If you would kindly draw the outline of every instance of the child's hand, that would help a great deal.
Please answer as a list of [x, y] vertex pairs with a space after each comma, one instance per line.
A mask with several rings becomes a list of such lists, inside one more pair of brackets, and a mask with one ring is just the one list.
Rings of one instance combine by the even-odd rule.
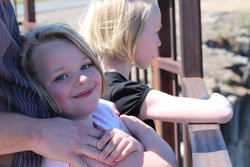
[[218, 120], [219, 123], [223, 123], [227, 122], [232, 118], [233, 114], [233, 110], [231, 105], [227, 99], [225, 97], [218, 93], [212, 93], [209, 99], [209, 100], [211, 103], [211, 105], [216, 105], [220, 108], [218, 108], [218, 112], [221, 112], [217, 115], [221, 116], [218, 118]]
[[115, 129], [112, 129], [105, 131], [103, 135], [99, 141], [97, 145], [97, 148], [103, 151], [99, 155], [100, 161], [110, 165], [114, 165], [117, 161], [118, 162], [124, 158], [130, 153], [136, 151], [143, 151], [144, 149], [140, 142], [136, 139], [121, 130], [117, 129], [113, 128]]

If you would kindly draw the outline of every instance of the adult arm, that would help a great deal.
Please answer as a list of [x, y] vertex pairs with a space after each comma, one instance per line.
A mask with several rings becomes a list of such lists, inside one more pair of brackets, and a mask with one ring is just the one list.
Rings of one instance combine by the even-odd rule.
[[95, 159], [97, 159], [99, 155], [99, 150], [95, 149], [97, 143], [102, 134], [102, 132], [96, 129], [90, 129], [85, 127], [79, 123], [68, 120], [60, 118], [37, 119], [21, 115], [12, 113], [0, 112], [0, 139], [0, 155], [18, 152], [23, 151], [31, 150], [41, 155], [50, 159], [61, 161], [65, 161], [69, 162], [72, 167], [76, 167], [85, 166], [85, 163], [80, 159], [80, 155], [85, 155]]
[[208, 100], [173, 96], [160, 91], [155, 90], [151, 90], [147, 95], [142, 105], [140, 113], [140, 119], [155, 119], [165, 121], [173, 122], [190, 123], [188, 122], [197, 123], [223, 123], [227, 122], [231, 119], [233, 115], [232, 106], [225, 97], [217, 93], [213, 93]]

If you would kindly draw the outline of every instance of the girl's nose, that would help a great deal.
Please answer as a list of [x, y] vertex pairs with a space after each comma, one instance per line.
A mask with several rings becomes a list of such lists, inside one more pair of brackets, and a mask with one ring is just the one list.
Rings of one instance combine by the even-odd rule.
[[75, 86], [78, 87], [85, 84], [87, 82], [88, 78], [87, 76], [81, 74], [81, 75], [78, 76], [75, 83]]

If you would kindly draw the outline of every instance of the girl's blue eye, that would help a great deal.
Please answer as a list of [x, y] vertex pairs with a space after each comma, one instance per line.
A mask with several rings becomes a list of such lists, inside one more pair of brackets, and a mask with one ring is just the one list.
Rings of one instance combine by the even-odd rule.
[[55, 81], [59, 81], [64, 80], [69, 76], [64, 74], [59, 76], [55, 79]]
[[85, 70], [91, 67], [93, 65], [91, 64], [86, 64], [82, 66], [81, 65], [81, 70]]

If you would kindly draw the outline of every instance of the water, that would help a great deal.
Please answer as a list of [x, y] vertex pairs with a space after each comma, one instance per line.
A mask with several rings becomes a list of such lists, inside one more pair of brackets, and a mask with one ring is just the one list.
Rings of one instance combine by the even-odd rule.
[[[35, 5], [35, 9], [36, 13], [46, 12], [49, 11], [57, 9], [61, 9], [68, 8], [77, 7], [86, 5], [91, 0], [52, 0], [54, 1], [37, 2]], [[24, 14], [24, 6], [22, 5], [18, 5], [16, 9], [18, 17], [19, 16], [23, 16]]]

